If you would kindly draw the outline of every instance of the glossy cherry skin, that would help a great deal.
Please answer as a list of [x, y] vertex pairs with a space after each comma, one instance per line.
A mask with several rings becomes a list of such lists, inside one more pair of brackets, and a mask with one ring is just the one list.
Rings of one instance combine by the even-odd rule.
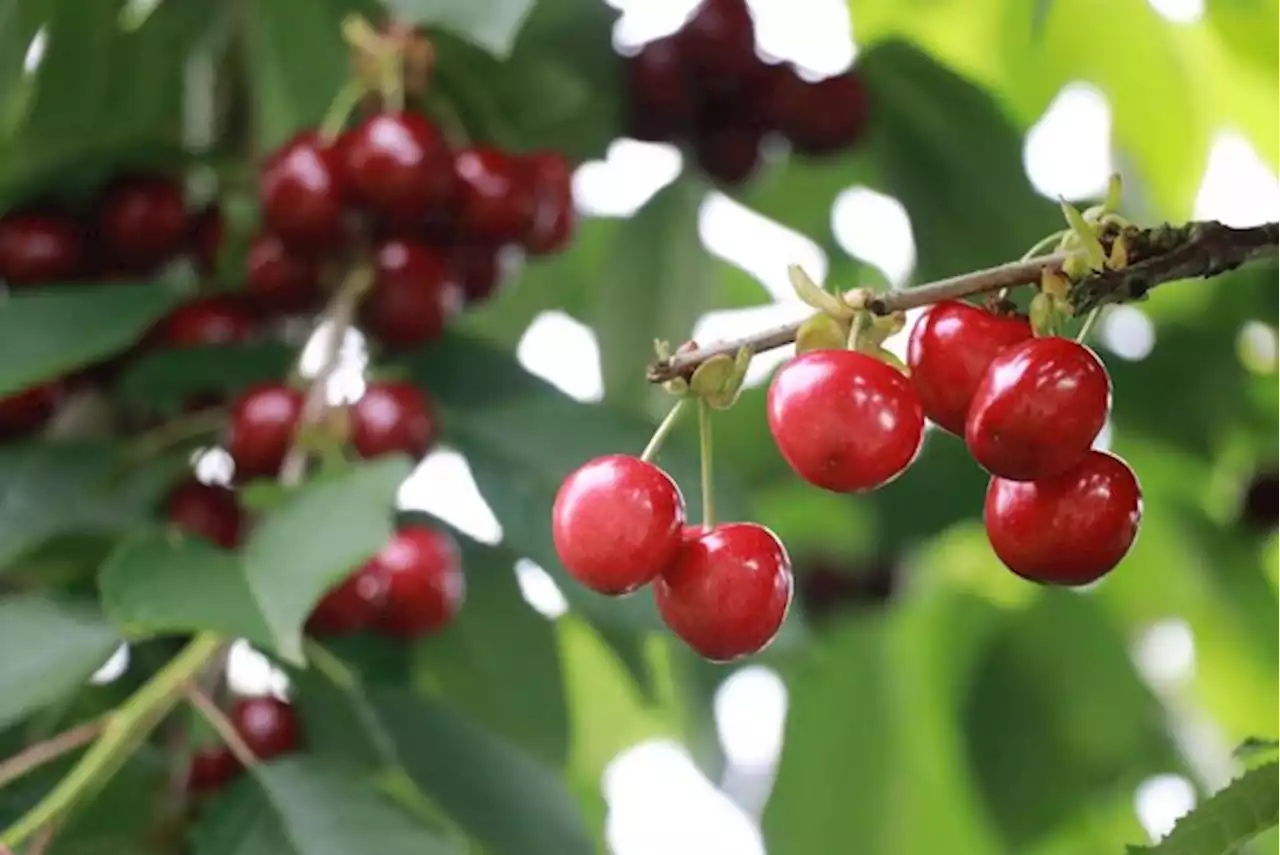
[[944, 301], [931, 306], [921, 315], [912, 329], [908, 342], [907, 363], [911, 373], [911, 382], [918, 393], [926, 416], [948, 432], [964, 437], [966, 419], [973, 396], [992, 360], [1004, 349], [1032, 338], [1033, 334], [1027, 319], [1017, 316], [1000, 316], [960, 301]]
[[769, 529], [753, 523], [732, 523], [717, 526], [709, 532], [695, 530], [687, 531], [676, 557], [653, 583], [655, 600], [662, 619], [673, 632], [698, 653], [711, 661], [726, 662], [759, 652], [772, 641], [783, 624], [793, 596], [794, 583], [789, 558], [781, 542]]
[[307, 621], [306, 628], [309, 633], [317, 638], [349, 635], [363, 630], [373, 625], [385, 606], [388, 595], [388, 579], [375, 562], [369, 562], [328, 590], [317, 603]]
[[158, 332], [159, 340], [170, 346], [188, 347], [223, 344], [250, 340], [257, 331], [257, 318], [239, 298], [224, 293], [197, 298], [177, 308], [162, 323]]
[[247, 747], [261, 760], [267, 760], [291, 752], [300, 746], [300, 727], [291, 705], [273, 697], [256, 697], [238, 700], [231, 710], [230, 720]]
[[209, 793], [220, 789], [238, 776], [244, 769], [229, 749], [221, 745], [211, 745], [196, 749], [192, 754], [187, 779], [187, 791], [193, 794]]
[[761, 63], [755, 51], [754, 21], [745, 0], [703, 0], [699, 7], [676, 35], [682, 60], [701, 88], [710, 89], [740, 86], [743, 80], [759, 73]]
[[386, 241], [377, 247], [374, 258], [375, 284], [363, 307], [363, 317], [371, 333], [385, 344], [403, 346], [423, 344], [438, 339], [448, 320], [461, 310], [466, 298], [452, 266], [436, 249], [415, 241], [394, 239]]
[[1110, 382], [1105, 367], [1087, 347], [1062, 337], [1035, 338], [1004, 350], [993, 359], [975, 391], [966, 422], [965, 439], [971, 455], [991, 474], [1008, 480], [1029, 481], [1061, 474], [1075, 465], [1085, 455], [1104, 424], [1110, 405]]
[[772, 124], [785, 135], [797, 152], [806, 155], [821, 155], [848, 148], [861, 137], [866, 127], [869, 114], [867, 94], [860, 77], [852, 71], [814, 81], [805, 80], [791, 66], [781, 66], [770, 74], [764, 110]]
[[767, 396], [767, 421], [779, 451], [798, 475], [818, 487], [837, 492], [857, 492], [875, 489], [894, 480], [916, 458], [923, 441], [924, 415], [918, 396], [900, 371], [866, 354], [844, 350], [814, 350], [793, 358], [774, 375]]
[[369, 458], [399, 452], [418, 459], [426, 454], [436, 439], [436, 430], [431, 405], [425, 393], [414, 385], [406, 382], [382, 382], [369, 384], [363, 396], [351, 407], [352, 443], [360, 457]]
[[42, 428], [50, 419], [56, 411], [63, 398], [65, 390], [63, 384], [55, 382], [36, 386], [5, 396], [0, 396], [0, 439], [16, 438], [28, 435]]
[[675, 139], [691, 126], [695, 111], [693, 88], [686, 75], [678, 42], [674, 37], [668, 36], [647, 43], [632, 57], [627, 60], [626, 88], [629, 101], [629, 133], [633, 138], [653, 142], [663, 142]]
[[457, 203], [458, 227], [464, 235], [473, 240], [497, 243], [522, 241], [527, 235], [533, 216], [535, 201], [532, 187], [518, 159], [514, 156], [493, 147], [475, 147], [460, 150], [454, 158], [454, 171], [458, 182]]
[[674, 557], [680, 545], [681, 532], [685, 522], [685, 507], [682, 494], [670, 476], [654, 465], [626, 455], [611, 455], [593, 459], [570, 474], [560, 486], [553, 508], [553, 536], [558, 555], [570, 575], [591, 590], [612, 596], [632, 592], [653, 580]]
[[563, 156], [554, 152], [537, 152], [523, 157], [521, 165], [533, 194], [534, 202], [531, 221], [524, 239], [524, 247], [532, 255], [544, 255], [561, 251], [569, 244], [577, 224], [572, 191], [572, 169]]
[[454, 180], [452, 156], [442, 134], [426, 117], [413, 112], [381, 112], [370, 117], [342, 137], [340, 151], [343, 180], [352, 199], [371, 212], [396, 222], [412, 222], [446, 206], [452, 197]]
[[222, 486], [210, 485], [194, 480], [183, 482], [170, 493], [166, 501], [167, 515], [171, 523], [186, 533], [200, 537], [222, 548], [231, 549], [239, 546], [245, 526], [245, 515], [237, 500], [234, 492]]
[[295, 251], [276, 235], [264, 233], [254, 238], [246, 255], [245, 290], [255, 304], [265, 312], [272, 314], [287, 314], [307, 311], [316, 307], [321, 299], [317, 266], [311, 257]]
[[207, 206], [192, 218], [190, 225], [189, 246], [198, 271], [209, 273], [216, 269], [223, 238], [223, 222], [221, 208], [215, 203]]
[[233, 404], [227, 440], [227, 448], [236, 465], [236, 478], [240, 481], [277, 474], [294, 439], [304, 403], [304, 396], [301, 391], [279, 384], [260, 384], [245, 391]]
[[1136, 477], [1128, 465], [1116, 455], [1091, 449], [1075, 466], [1063, 474], [1029, 483], [991, 478], [985, 499], [984, 520], [990, 544], [1001, 561], [1018, 576], [1040, 583], [1067, 586], [1087, 585], [1116, 567], [1131, 548], [1138, 532], [1142, 515], [1142, 494]]
[[308, 251], [323, 251], [341, 238], [343, 233], [343, 190], [337, 153], [334, 147], [326, 143], [313, 131], [306, 131], [299, 134], [270, 156], [263, 164], [259, 180], [259, 194], [264, 222], [272, 231], [291, 244]]
[[372, 560], [387, 583], [387, 599], [374, 624], [375, 631], [392, 638], [411, 639], [434, 633], [445, 627], [458, 612], [465, 597], [465, 584], [457, 545], [447, 533], [420, 525], [406, 527], [397, 532]]
[[131, 269], [144, 270], [151, 269], [171, 259], [183, 250], [188, 233], [188, 218], [181, 186], [170, 178], [152, 175], [124, 176], [105, 187], [96, 202], [93, 220], [95, 236], [108, 258]]
[[0, 218], [0, 278], [13, 287], [47, 282], [72, 281], [81, 273], [85, 258], [84, 241], [78, 225], [70, 216], [54, 213], [12, 213]]

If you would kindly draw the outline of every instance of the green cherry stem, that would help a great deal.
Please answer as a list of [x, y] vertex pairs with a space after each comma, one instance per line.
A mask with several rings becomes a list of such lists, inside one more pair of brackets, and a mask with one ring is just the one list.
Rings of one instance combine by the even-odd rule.
[[713, 484], [713, 463], [711, 414], [711, 406], [705, 401], [699, 400], [700, 481], [702, 497], [702, 526], [705, 531], [712, 531], [716, 524], [716, 515]]
[[358, 78], [353, 78], [343, 85], [331, 103], [323, 118], [319, 127], [319, 136], [325, 143], [332, 143], [340, 135], [352, 112], [367, 92], [366, 84]]
[[690, 400], [689, 398], [680, 398], [660, 423], [640, 456], [641, 461], [652, 463], [659, 453], [667, 438], [674, 429]]
[[1088, 314], [1084, 322], [1076, 336], [1075, 341], [1082, 344], [1085, 343], [1087, 337], [1091, 331], [1100, 313], [1102, 306], [1097, 306]]

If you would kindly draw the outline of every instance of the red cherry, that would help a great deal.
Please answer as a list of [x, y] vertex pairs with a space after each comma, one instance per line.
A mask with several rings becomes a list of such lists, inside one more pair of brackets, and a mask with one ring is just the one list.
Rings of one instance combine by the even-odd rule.
[[246, 261], [246, 292], [261, 309], [269, 313], [284, 314], [307, 311], [315, 307], [321, 298], [317, 266], [313, 260], [292, 250], [277, 236], [264, 232], [255, 237], [249, 248]]
[[205, 484], [195, 480], [188, 480], [176, 487], [169, 495], [166, 502], [168, 519], [184, 532], [203, 538], [222, 548], [231, 549], [240, 545], [245, 522], [243, 511], [238, 503], [234, 492], [224, 487]]
[[372, 212], [394, 221], [412, 222], [446, 206], [452, 197], [454, 182], [451, 154], [442, 133], [422, 115], [408, 112], [384, 112], [372, 116], [343, 136], [340, 146], [342, 176], [352, 198]]
[[428, 398], [418, 387], [405, 382], [370, 383], [363, 396], [352, 406], [352, 443], [361, 457], [368, 458], [399, 452], [418, 458], [426, 454], [434, 442], [436, 434], [433, 416]]
[[306, 624], [307, 632], [316, 637], [335, 637], [353, 634], [372, 626], [384, 607], [388, 596], [388, 580], [377, 564], [371, 561], [328, 590], [315, 606]]
[[222, 344], [245, 341], [253, 337], [257, 327], [256, 317], [244, 306], [243, 301], [224, 293], [197, 298], [177, 308], [162, 323], [159, 330], [159, 339], [170, 346], [185, 347]]
[[219, 745], [201, 747], [193, 752], [188, 770], [187, 789], [190, 793], [208, 793], [220, 789], [244, 771], [242, 765], [226, 747]]
[[238, 700], [231, 710], [230, 719], [240, 737], [258, 759], [267, 760], [295, 750], [300, 744], [300, 728], [295, 714], [291, 705], [272, 697], [258, 697]]
[[516, 158], [495, 148], [479, 147], [460, 150], [454, 159], [454, 171], [458, 181], [458, 226], [471, 239], [489, 242], [519, 242], [525, 238], [534, 212], [535, 202], [532, 189]]
[[703, 172], [720, 184], [732, 187], [743, 183], [753, 174], [760, 164], [763, 135], [760, 130], [744, 125], [727, 125], [715, 127], [700, 128], [694, 142], [695, 155], [699, 166]]
[[681, 60], [680, 50], [675, 37], [665, 37], [647, 43], [627, 63], [627, 92], [629, 100], [629, 135], [643, 141], [662, 142], [674, 139], [685, 132], [691, 125], [695, 110], [695, 100]]
[[761, 63], [755, 51], [754, 20], [745, 0], [704, 0], [676, 36], [682, 60], [690, 70], [691, 77], [705, 90], [740, 86], [743, 81], [760, 72]]
[[523, 157], [522, 167], [533, 193], [534, 205], [530, 228], [525, 236], [524, 246], [533, 256], [559, 252], [567, 246], [574, 232], [576, 221], [572, 190], [572, 169], [564, 157], [555, 152], [539, 152]]
[[924, 421], [920, 400], [906, 378], [896, 369], [872, 357], [856, 351], [818, 350], [805, 353], [789, 361], [774, 377], [767, 395], [768, 424], [779, 450], [796, 473], [812, 484], [836, 492], [856, 492], [874, 489], [893, 481], [915, 458], [922, 446]]
[[710, 532], [698, 531], [687, 533], [674, 560], [654, 582], [655, 602], [666, 625], [699, 654], [712, 661], [725, 662], [762, 651], [776, 636], [789, 609], [794, 585], [790, 561], [782, 544], [769, 529], [749, 522], [719, 525]]
[[869, 113], [866, 90], [859, 76], [852, 71], [815, 81], [805, 80], [790, 66], [780, 66], [770, 73], [764, 104], [764, 111], [772, 124], [784, 134], [798, 153], [809, 155], [821, 155], [847, 148], [860, 138], [866, 126]]
[[1000, 316], [960, 301], [945, 301], [930, 306], [919, 318], [912, 329], [908, 343], [907, 362], [911, 372], [911, 382], [918, 393], [926, 416], [943, 428], [959, 436], [964, 435], [966, 417], [974, 394], [991, 361], [1004, 349], [1032, 338], [1033, 333], [1027, 319], [1017, 316]]
[[985, 503], [984, 520], [989, 540], [998, 558], [1017, 575], [1044, 584], [1074, 586], [1087, 584], [1110, 572], [1124, 558], [1136, 538], [1142, 515], [1142, 495], [1136, 476], [1124, 461], [1112, 454], [1091, 450], [1070, 471], [1034, 482], [1011, 481], [996, 477], [989, 482]]
[[450, 622], [459, 609], [465, 596], [465, 581], [462, 573], [457, 545], [448, 534], [425, 526], [401, 528], [372, 560], [388, 584], [387, 600], [375, 623], [375, 630], [390, 637], [407, 639], [415, 638], [438, 631]]
[[13, 287], [47, 282], [70, 281], [80, 274], [85, 260], [84, 242], [78, 224], [70, 217], [60, 213], [12, 213], [0, 218], [0, 277]]
[[247, 389], [232, 406], [227, 442], [228, 451], [235, 463], [237, 479], [242, 481], [257, 477], [274, 476], [278, 471], [293, 441], [304, 404], [304, 393], [290, 387], [277, 384], [262, 384]]
[[992, 360], [974, 394], [966, 422], [965, 440], [971, 454], [989, 473], [1008, 480], [1029, 481], [1061, 474], [1075, 465], [1085, 455], [1104, 424], [1110, 404], [1110, 380], [1104, 367], [1090, 349], [1073, 341], [1056, 337], [1037, 338], [1005, 349]]
[[191, 224], [190, 247], [198, 270], [204, 273], [210, 273], [216, 269], [223, 238], [223, 224], [221, 208], [215, 203], [211, 203], [194, 217]]
[[94, 219], [94, 231], [107, 257], [131, 269], [146, 270], [162, 264], [182, 251], [188, 232], [188, 219], [181, 186], [170, 178], [151, 175], [136, 175], [117, 179], [104, 189], [97, 200]]
[[324, 250], [343, 237], [343, 191], [339, 169], [339, 159], [333, 146], [322, 141], [315, 131], [303, 131], [264, 161], [259, 181], [259, 192], [264, 221], [269, 228], [290, 243], [307, 250]]
[[436, 250], [418, 242], [395, 239], [379, 244], [374, 256], [375, 286], [363, 306], [364, 318], [371, 332], [386, 344], [408, 346], [430, 342], [439, 337], [448, 319], [460, 311], [464, 301], [464, 294], [451, 266]]
[[685, 507], [681, 492], [670, 476], [654, 465], [626, 455], [611, 455], [593, 459], [569, 475], [560, 487], [553, 509], [553, 536], [558, 555], [569, 573], [583, 585], [602, 594], [619, 595], [633, 591], [653, 580], [673, 558], [680, 544], [680, 535], [685, 522]]
[[28, 388], [19, 392], [5, 396], [0, 396], [0, 438], [15, 438], [31, 434], [45, 425], [54, 414], [63, 397], [64, 389], [61, 383], [54, 382]]
[[463, 243], [452, 246], [450, 253], [450, 264], [463, 290], [467, 304], [483, 302], [496, 294], [521, 261], [521, 253], [517, 247], [498, 247], [482, 244]]

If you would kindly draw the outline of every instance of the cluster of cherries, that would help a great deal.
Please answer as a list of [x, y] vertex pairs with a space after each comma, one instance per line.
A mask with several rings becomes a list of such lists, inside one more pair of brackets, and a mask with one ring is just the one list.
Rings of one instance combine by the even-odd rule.
[[703, 172], [725, 185], [743, 183], [759, 166], [764, 142], [773, 133], [785, 138], [796, 153], [821, 156], [849, 147], [857, 141], [866, 126], [868, 114], [867, 94], [859, 77], [852, 72], [809, 81], [792, 65], [765, 63], [757, 52], [753, 17], [744, 0], [704, 0], [676, 33], [647, 43], [628, 61], [629, 133], [633, 138], [654, 142], [689, 142]]
[[[239, 699], [231, 708], [228, 719], [243, 743], [257, 759], [265, 761], [297, 750], [301, 742], [301, 730], [293, 707], [287, 702], [268, 696]], [[201, 746], [193, 752], [187, 776], [187, 789], [193, 794], [210, 792], [221, 788], [245, 771], [240, 761], [230, 749], [220, 743]]]

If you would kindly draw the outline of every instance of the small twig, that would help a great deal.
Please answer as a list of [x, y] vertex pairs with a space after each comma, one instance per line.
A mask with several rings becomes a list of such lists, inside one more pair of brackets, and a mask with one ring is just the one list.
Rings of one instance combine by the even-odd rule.
[[207, 434], [212, 434], [224, 427], [227, 419], [227, 410], [222, 407], [215, 407], [181, 415], [152, 429], [138, 435], [129, 443], [128, 452], [134, 459], [141, 460], [151, 457], [181, 442]]
[[83, 724], [27, 748], [0, 764], [0, 788], [5, 786], [36, 768], [61, 756], [66, 753], [91, 741], [102, 732], [106, 724], [106, 718], [104, 717]]
[[25, 855], [44, 855], [54, 839], [55, 828], [51, 823], [43, 828], [33, 836], [30, 844], [26, 851]]
[[252, 769], [260, 761], [245, 742], [228, 718], [207, 695], [194, 685], [188, 685], [185, 697], [210, 725], [235, 757], [245, 768]]

